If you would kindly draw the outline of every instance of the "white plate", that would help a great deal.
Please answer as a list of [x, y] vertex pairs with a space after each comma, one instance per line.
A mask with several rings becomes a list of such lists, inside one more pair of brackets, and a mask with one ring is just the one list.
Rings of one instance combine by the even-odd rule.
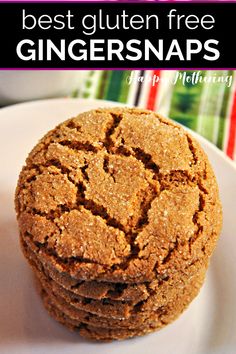
[[105, 344], [87, 342], [57, 323], [47, 315], [33, 286], [32, 276], [19, 248], [13, 201], [17, 177], [28, 153], [40, 137], [59, 122], [82, 111], [97, 107], [112, 105], [110, 102], [73, 99], [55, 99], [21, 104], [0, 110], [0, 229], [0, 354], [72, 354], [76, 353], [95, 354], [202, 354], [236, 354], [236, 348], [236, 224], [236, 169], [233, 163], [228, 159], [216, 148], [201, 137], [194, 134], [200, 142], [207, 153], [215, 170], [219, 183], [224, 212], [224, 225], [221, 237], [211, 263], [206, 282], [198, 297], [192, 303], [187, 311], [175, 322], [159, 332], [140, 338]]

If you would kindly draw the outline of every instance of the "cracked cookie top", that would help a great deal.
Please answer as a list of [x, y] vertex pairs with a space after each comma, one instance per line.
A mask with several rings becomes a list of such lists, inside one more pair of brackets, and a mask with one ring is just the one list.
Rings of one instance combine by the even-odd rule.
[[178, 269], [183, 269], [194, 263], [211, 255], [221, 227], [221, 209], [215, 177], [207, 158], [198, 143], [181, 127], [153, 112], [128, 108], [114, 108], [110, 109], [100, 109], [84, 113], [61, 124], [47, 134], [36, 146], [29, 155], [20, 175], [16, 192], [15, 202], [21, 236], [33, 243], [36, 250], [45, 262], [49, 263], [59, 271], [65, 271], [75, 278], [130, 282], [148, 281], [160, 275], [166, 275]]

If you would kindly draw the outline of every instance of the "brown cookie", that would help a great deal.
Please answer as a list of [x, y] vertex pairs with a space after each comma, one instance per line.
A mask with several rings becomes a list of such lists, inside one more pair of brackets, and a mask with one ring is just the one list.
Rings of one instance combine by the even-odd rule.
[[153, 291], [146, 301], [141, 301], [137, 304], [135, 306], [127, 302], [115, 301], [109, 299], [99, 300], [95, 300], [78, 296], [64, 289], [51, 279], [49, 279], [41, 272], [34, 267], [34, 271], [43, 288], [48, 292], [57, 296], [76, 309], [110, 319], [128, 319], [134, 315], [136, 316], [139, 312], [143, 314], [147, 312], [154, 311], [172, 301], [187, 287], [197, 286], [199, 283], [199, 279], [205, 276], [205, 269], [199, 271], [199, 272], [189, 279], [186, 277], [181, 279], [180, 283], [173, 285], [169, 283], [164, 292], [156, 291], [158, 292]]
[[51, 317], [52, 317], [57, 321], [68, 328], [72, 331], [76, 331], [82, 336], [90, 340], [109, 341], [117, 339], [118, 340], [130, 338], [136, 336], [140, 336], [158, 329], [162, 328], [165, 324], [158, 322], [151, 325], [146, 328], [142, 327], [137, 330], [133, 329], [117, 329], [113, 330], [109, 328], [104, 328], [92, 326], [82, 322], [79, 322], [69, 318], [58, 309], [52, 302], [49, 296], [42, 296], [44, 305]]
[[139, 302], [147, 299], [150, 294], [148, 289], [154, 289], [155, 286], [157, 286], [158, 281], [154, 281], [151, 283], [128, 284], [116, 283], [112, 283], [93, 281], [79, 281], [70, 277], [66, 274], [62, 274], [41, 263], [40, 259], [38, 258], [38, 254], [31, 250], [30, 246], [32, 245], [29, 239], [23, 240], [21, 237], [20, 241], [21, 241], [22, 250], [29, 263], [34, 267], [36, 266], [39, 271], [43, 273], [49, 278], [50, 278], [59, 285], [73, 294], [86, 298], [98, 300], [104, 300], [109, 299], [119, 303], [127, 302], [133, 305], [135, 305]]
[[[60, 322], [72, 329], [80, 331], [81, 328], [89, 328], [93, 331], [98, 332], [96, 331], [107, 333], [110, 329], [113, 336], [109, 339], [119, 339], [117, 336], [118, 333], [123, 333], [125, 338], [126, 338], [147, 333], [146, 330], [151, 329], [153, 331], [166, 325], [171, 322], [181, 314], [191, 301], [197, 294], [203, 280], [199, 278], [197, 286], [186, 288], [184, 293], [178, 295], [177, 299], [173, 302], [161, 307], [147, 316], [140, 317], [138, 321], [136, 317], [131, 318], [128, 323], [127, 320], [117, 321], [119, 320], [113, 320], [103, 319], [97, 316], [91, 315], [83, 316], [77, 309], [77, 313], [68, 305], [63, 305], [61, 300], [53, 296], [49, 295], [46, 291], [41, 288], [41, 294], [43, 298], [45, 307], [48, 309], [50, 314]], [[94, 338], [97, 339], [104, 339], [102, 338]]]
[[[148, 295], [144, 298], [140, 296], [139, 301], [127, 301], [111, 300], [110, 298], [106, 298], [101, 301], [94, 300], [90, 297], [82, 297], [75, 293], [60, 286], [50, 275], [39, 261], [34, 253], [25, 245], [24, 248], [24, 252], [33, 267], [33, 269], [40, 280], [44, 282], [44, 287], [52, 287], [53, 291], [78, 308], [90, 312], [98, 314], [100, 313], [104, 316], [121, 318], [124, 317], [128, 317], [132, 311], [135, 305], [142, 303], [140, 310], [144, 311], [162, 306], [174, 296], [179, 289], [185, 286], [189, 279], [198, 278], [199, 274], [205, 273], [207, 265], [205, 264], [196, 264], [190, 267], [186, 273], [180, 272], [178, 277], [166, 279], [161, 282], [156, 282], [154, 281], [148, 284], [138, 284], [137, 287], [144, 286]], [[46, 286], [45, 282], [49, 283]], [[138, 293], [136, 295], [137, 298]]]
[[118, 282], [143, 282], [155, 279], [156, 273], [169, 275], [205, 256], [210, 257], [221, 227], [221, 210], [215, 177], [206, 156], [196, 141], [179, 126], [153, 112], [136, 109], [119, 109], [93, 110], [62, 123], [43, 138], [30, 154], [20, 176], [16, 193], [16, 207], [20, 229], [23, 234], [30, 234], [33, 240], [40, 248], [40, 255], [45, 261], [61, 272], [65, 272], [78, 279], [91, 280], [95, 279]]
[[153, 112], [130, 108], [113, 108], [90, 111], [64, 122], [48, 133], [36, 146], [29, 155], [20, 175], [16, 191], [15, 202], [22, 249], [40, 282], [45, 306], [53, 317], [70, 328], [78, 330], [81, 335], [89, 338], [105, 340], [126, 338], [147, 333], [167, 325], [180, 314], [197, 294], [202, 284], [208, 263], [221, 229], [222, 215], [216, 180], [208, 159], [197, 142], [181, 127]]
[[[40, 281], [41, 286], [48, 294], [55, 305], [64, 313], [69, 317], [78, 321], [87, 323], [99, 327], [123, 328], [124, 327], [135, 328], [140, 326], [154, 316], [157, 317], [164, 308], [173, 308], [180, 305], [189, 303], [197, 294], [203, 282], [205, 273], [202, 273], [192, 279], [183, 287], [174, 292], [170, 298], [166, 301], [157, 305], [143, 308], [141, 304], [133, 308], [128, 318], [123, 317], [119, 318], [111, 316], [110, 317], [99, 315], [81, 310], [75, 307], [73, 303], [68, 302], [58, 294], [53, 292], [53, 290], [44, 283]], [[167, 312], [171, 314], [171, 310]]]

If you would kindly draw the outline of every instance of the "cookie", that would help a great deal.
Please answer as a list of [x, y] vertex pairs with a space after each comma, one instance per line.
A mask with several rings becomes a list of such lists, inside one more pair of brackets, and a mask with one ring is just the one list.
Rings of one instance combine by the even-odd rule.
[[[94, 301], [91, 296], [83, 297], [73, 292], [74, 289], [65, 289], [52, 278], [47, 270], [39, 261], [34, 253], [25, 244], [23, 250], [25, 255], [30, 262], [38, 278], [45, 283], [47, 281], [47, 287], [52, 287], [54, 292], [69, 302], [74, 302], [76, 307], [86, 311], [93, 312], [95, 309], [89, 311], [89, 308], [95, 307], [98, 315], [99, 311], [104, 316], [113, 317], [118, 314], [118, 318], [123, 317], [127, 317], [133, 309], [135, 305], [142, 303], [142, 307], [139, 308], [143, 311], [154, 309], [154, 306], [161, 306], [175, 294], [181, 288], [187, 283], [189, 279], [196, 278], [197, 280], [198, 274], [206, 272], [207, 264], [195, 264], [188, 268], [187, 272], [182, 271], [177, 277], [160, 281], [154, 281], [150, 283], [142, 284], [136, 284], [137, 292], [135, 297], [136, 301], [132, 300], [121, 301], [116, 299], [115, 300], [108, 297], [101, 299], [103, 301]], [[139, 287], [144, 287], [146, 290], [146, 296], [140, 296], [138, 299]], [[135, 289], [134, 284], [132, 289]]]
[[187, 304], [193, 299], [198, 292], [203, 282], [205, 276], [205, 272], [201, 272], [175, 291], [173, 291], [170, 297], [158, 302], [158, 298], [153, 295], [149, 299], [150, 301], [144, 304], [141, 303], [134, 307], [132, 309], [128, 317], [121, 316], [120, 318], [117, 316], [113, 316], [111, 311], [110, 317], [102, 315], [102, 313], [98, 314], [85, 311], [77, 307], [75, 302], [69, 302], [62, 297], [51, 288], [43, 281], [38, 279], [39, 282], [43, 290], [47, 292], [54, 304], [64, 313], [69, 317], [73, 319], [100, 327], [123, 328], [121, 327], [133, 328], [138, 327], [151, 318], [154, 313], [155, 316], [159, 315], [160, 309], [177, 307], [178, 305]]
[[139, 312], [143, 315], [147, 312], [155, 311], [157, 309], [165, 305], [169, 302], [174, 300], [181, 291], [187, 287], [197, 286], [199, 281], [205, 274], [205, 269], [201, 270], [189, 279], [187, 277], [183, 277], [179, 283], [174, 286], [169, 283], [164, 292], [158, 291], [157, 292], [153, 291], [146, 301], [141, 301], [135, 305], [126, 302], [116, 301], [108, 299], [100, 300], [95, 300], [78, 296], [64, 289], [51, 279], [46, 277], [44, 273], [39, 271], [36, 267], [33, 267], [35, 274], [43, 288], [49, 293], [53, 294], [63, 301], [76, 309], [103, 317], [110, 319], [127, 319], [135, 315], [137, 321], [137, 313]]
[[15, 197], [15, 203], [22, 249], [41, 285], [45, 306], [53, 317], [86, 337], [100, 340], [121, 339], [148, 333], [171, 322], [183, 311], [197, 294], [202, 284], [208, 264], [221, 230], [222, 214], [216, 179], [207, 157], [200, 146], [191, 135], [178, 125], [154, 112], [131, 108], [112, 108], [89, 111], [62, 123], [46, 134], [30, 153], [20, 174]]
[[212, 253], [221, 225], [221, 211], [216, 180], [207, 158], [200, 147], [191, 136], [180, 127], [154, 113], [135, 109], [109, 109], [92, 111], [83, 114], [60, 125], [43, 138], [29, 156], [20, 177], [16, 194], [16, 207], [19, 225], [22, 232], [31, 234], [33, 241], [41, 245], [41, 252], [48, 263], [78, 279], [96, 279], [121, 282], [149, 281], [155, 278], [156, 273], [171, 272]]
[[[98, 301], [95, 302], [97, 306], [93, 307], [93, 302], [90, 298], [89, 301], [90, 310], [85, 301], [84, 306], [79, 303], [77, 303], [75, 298], [71, 298], [67, 296], [51, 284], [51, 279], [44, 276], [43, 271], [39, 272], [32, 263], [34, 271], [42, 286], [47, 293], [51, 294], [51, 298], [56, 298], [62, 308], [65, 306], [64, 312], [69, 311], [78, 320], [94, 324], [94, 320], [98, 326], [98, 318], [101, 326], [110, 326], [114, 325], [125, 326], [137, 326], [138, 321], [150, 316], [153, 313], [171, 301], [176, 304], [175, 299], [182, 294], [186, 296], [186, 291], [200, 288], [205, 274], [205, 269], [201, 269], [198, 273], [189, 278], [186, 277], [181, 279], [178, 284], [169, 284], [169, 289], [165, 289], [164, 295], [159, 292], [151, 294], [148, 300], [140, 302], [137, 306], [130, 307], [129, 316], [124, 316], [124, 312], [120, 311], [119, 316], [117, 316], [117, 310], [123, 302], [116, 301], [118, 306], [114, 314], [114, 310], [110, 308], [110, 302], [101, 302], [101, 307], [104, 311], [97, 311], [98, 307]], [[113, 305], [115, 305], [115, 301], [113, 301]]]
[[86, 324], [82, 322], [78, 322], [74, 320], [69, 318], [64, 314], [53, 304], [51, 300], [48, 296], [44, 294], [43, 298], [43, 302], [45, 307], [52, 318], [59, 322], [68, 328], [72, 331], [76, 331], [82, 336], [90, 340], [109, 341], [116, 339], [125, 339], [146, 334], [155, 330], [162, 328], [164, 324], [159, 322], [151, 325], [146, 328], [143, 327], [138, 330], [132, 329], [115, 329], [97, 327]]
[[[134, 315], [128, 322], [126, 319], [120, 320], [111, 319], [110, 321], [107, 319], [103, 319], [98, 316], [82, 314], [81, 311], [75, 311], [70, 305], [63, 303], [63, 301], [57, 297], [48, 294], [45, 290], [41, 288], [41, 295], [44, 301], [45, 308], [53, 307], [56, 312], [56, 316], [50, 313], [55, 319], [74, 330], [88, 327], [96, 332], [100, 330], [105, 333], [111, 330], [112, 336], [110, 339], [122, 339], [134, 336], [145, 334], [147, 331], [150, 332], [162, 327], [170, 323], [175, 319], [186, 309], [190, 302], [197, 294], [204, 278], [203, 276], [202, 279], [199, 278], [197, 286], [186, 288], [184, 294], [179, 294], [175, 301], [161, 307], [154, 312], [148, 314], [148, 316], [143, 316], [137, 319]], [[123, 338], [116, 337], [118, 332], [123, 333]]]
[[24, 254], [31, 266], [36, 267], [42, 273], [46, 274], [47, 278], [51, 279], [64, 289], [72, 293], [73, 295], [77, 295], [86, 298], [97, 300], [104, 300], [109, 299], [118, 302], [127, 302], [134, 305], [141, 301], [146, 299], [150, 295], [148, 289], [149, 285], [154, 288], [158, 283], [158, 281], [150, 283], [127, 284], [119, 283], [112, 283], [92, 281], [79, 281], [69, 277], [67, 274], [62, 274], [54, 272], [50, 267], [46, 267], [45, 264], [42, 264], [37, 256], [31, 249], [29, 246], [32, 243], [26, 242], [21, 239], [21, 247]]

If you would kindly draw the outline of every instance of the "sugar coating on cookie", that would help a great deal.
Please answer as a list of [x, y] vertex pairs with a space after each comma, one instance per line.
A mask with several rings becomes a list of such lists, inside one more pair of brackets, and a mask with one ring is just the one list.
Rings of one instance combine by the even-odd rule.
[[198, 261], [209, 258], [215, 246], [221, 227], [222, 215], [216, 179], [206, 156], [198, 143], [181, 127], [153, 112], [129, 108], [110, 108], [86, 112], [64, 122], [48, 133], [36, 146], [29, 155], [19, 178], [16, 194], [16, 209], [20, 231], [24, 238], [28, 238], [44, 261], [51, 264], [56, 270], [66, 272], [75, 278], [89, 280], [136, 282], [152, 281], [158, 275], [169, 276], [180, 269], [184, 269]]

